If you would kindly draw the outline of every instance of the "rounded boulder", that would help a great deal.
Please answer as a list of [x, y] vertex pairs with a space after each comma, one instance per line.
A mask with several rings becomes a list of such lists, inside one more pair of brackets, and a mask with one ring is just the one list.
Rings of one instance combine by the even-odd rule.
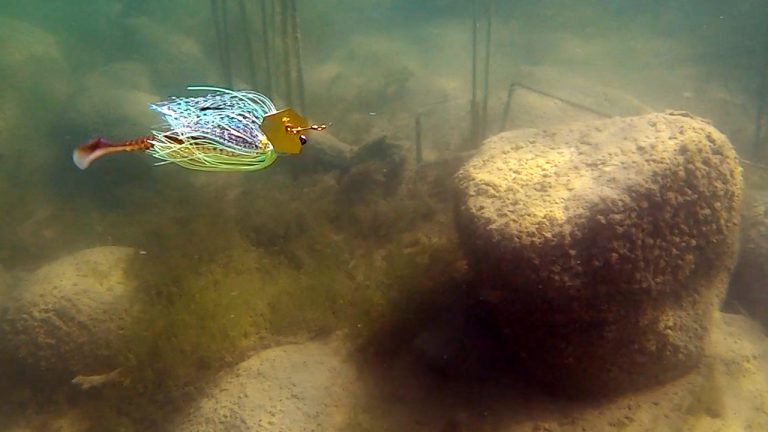
[[135, 285], [127, 273], [128, 266], [136, 251], [132, 248], [110, 246], [83, 250], [59, 259], [45, 265], [24, 279], [11, 296], [2, 324], [2, 331], [6, 344], [5, 348], [18, 363], [31, 370], [48, 374], [53, 373], [71, 380], [74, 376], [104, 374], [124, 365], [126, 332], [136, 309]]
[[531, 379], [560, 391], [596, 394], [614, 393], [664, 382], [692, 370], [701, 359], [711, 320], [722, 299], [736, 258], [742, 181], [738, 159], [728, 139], [707, 122], [681, 111], [566, 125], [548, 130], [523, 130], [507, 132], [488, 139], [482, 148], [457, 174], [458, 199], [457, 216], [458, 231], [481, 297], [488, 299], [509, 342], [510, 350]]

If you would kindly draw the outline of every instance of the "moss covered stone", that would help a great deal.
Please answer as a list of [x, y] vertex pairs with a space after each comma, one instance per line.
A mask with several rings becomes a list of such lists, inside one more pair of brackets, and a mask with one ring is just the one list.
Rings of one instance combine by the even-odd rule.
[[108, 373], [124, 365], [127, 329], [137, 308], [135, 286], [125, 271], [136, 252], [133, 248], [109, 246], [87, 249], [59, 259], [43, 266], [25, 280], [10, 299], [8, 309], [1, 323], [2, 332], [7, 346], [0, 347], [24, 366], [37, 373], [57, 374], [69, 380], [78, 375], [91, 375]]
[[510, 131], [488, 139], [479, 153], [457, 173], [458, 194], [457, 221], [462, 243], [483, 296], [493, 299], [500, 321], [526, 371], [537, 380], [564, 390], [594, 393], [613, 392], [656, 383], [681, 375], [699, 363], [712, 314], [721, 301], [735, 259], [742, 183], [738, 159], [727, 138], [706, 122], [683, 112], [666, 113], [573, 124], [549, 130]]
[[265, 350], [219, 376], [206, 390], [200, 400], [179, 416], [171, 430], [183, 432], [208, 430], [240, 432], [251, 431], [339, 431], [347, 421], [357, 393], [354, 367], [347, 358], [344, 347], [336, 342], [310, 342], [303, 344], [289, 345]]

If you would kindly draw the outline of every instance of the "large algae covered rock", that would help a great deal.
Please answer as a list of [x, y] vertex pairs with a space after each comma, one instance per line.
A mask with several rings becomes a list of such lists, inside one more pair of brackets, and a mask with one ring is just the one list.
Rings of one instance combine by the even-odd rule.
[[126, 247], [99, 247], [82, 251], [59, 259], [40, 268], [18, 287], [10, 300], [9, 307], [2, 321], [2, 332], [7, 346], [3, 347], [21, 364], [33, 371], [61, 375], [71, 380], [76, 375], [105, 374], [123, 365], [126, 332], [136, 307], [135, 287], [126, 274], [128, 264], [135, 251]]
[[546, 131], [525, 130], [503, 133], [488, 140], [481, 151], [456, 175], [460, 194], [457, 216], [460, 235], [471, 266], [485, 292], [493, 292], [501, 324], [524, 365], [534, 378], [565, 390], [593, 393], [614, 392], [664, 381], [688, 371], [700, 361], [712, 314], [720, 304], [735, 259], [742, 183], [738, 161], [728, 139], [710, 125], [685, 113], [667, 113], [575, 124]]

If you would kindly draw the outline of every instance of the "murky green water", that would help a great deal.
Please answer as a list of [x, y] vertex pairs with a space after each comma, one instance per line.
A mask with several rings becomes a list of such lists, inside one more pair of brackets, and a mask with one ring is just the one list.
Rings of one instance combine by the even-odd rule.
[[[758, 323], [768, 323], [764, 257], [768, 256], [764, 193], [767, 186], [768, 2], [753, 0], [556, 1], [252, 0], [179, 1], [93, 0], [58, 2], [5, 0], [0, 7], [0, 316], [0, 431], [338, 430], [343, 431], [668, 431], [761, 430], [768, 427], [768, 345]], [[744, 166], [742, 249], [729, 297], [718, 296], [726, 312], [705, 332], [709, 347], [687, 376], [661, 386], [598, 398], [555, 395], [531, 383], [519, 351], [498, 319], [498, 304], [515, 303], [515, 290], [494, 277], [479, 279], [458, 221], [455, 175], [484, 139], [512, 129], [546, 129], [569, 123], [662, 112], [672, 108], [707, 119], [730, 140]], [[106, 155], [84, 171], [73, 165], [72, 150], [98, 136], [117, 143], [163, 129], [163, 118], [148, 105], [175, 96], [192, 96], [189, 85], [206, 85], [262, 92], [280, 109], [293, 107], [311, 123], [331, 125], [325, 131], [309, 131], [301, 155], [279, 155], [274, 164], [255, 172], [203, 172], [163, 164], [141, 151]], [[515, 255], [500, 242], [484, 245], [507, 258]]]

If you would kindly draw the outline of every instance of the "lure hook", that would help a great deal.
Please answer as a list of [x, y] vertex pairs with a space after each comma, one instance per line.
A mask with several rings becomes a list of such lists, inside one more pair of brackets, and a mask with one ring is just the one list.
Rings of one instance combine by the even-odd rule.
[[286, 132], [290, 134], [295, 135], [300, 133], [304, 131], [310, 130], [321, 131], [326, 129], [330, 124], [313, 124], [309, 126], [305, 127], [295, 126], [291, 123], [289, 117], [286, 116], [281, 119], [285, 126]]

